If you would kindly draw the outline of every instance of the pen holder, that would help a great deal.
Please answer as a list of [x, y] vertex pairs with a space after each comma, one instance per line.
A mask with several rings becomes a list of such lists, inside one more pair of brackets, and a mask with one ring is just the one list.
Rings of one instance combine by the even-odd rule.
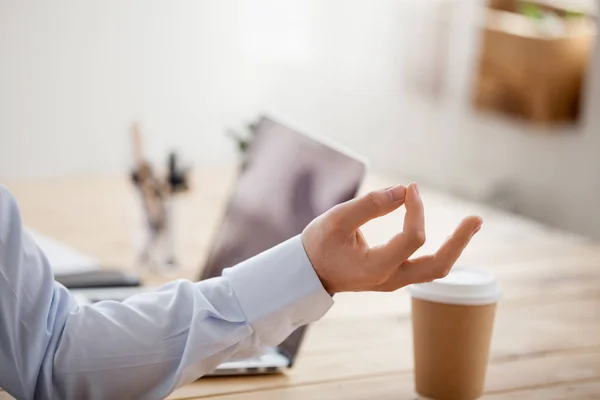
[[134, 234], [134, 244], [135, 254], [138, 266], [158, 274], [168, 274], [178, 271], [178, 263], [175, 248], [175, 218], [178, 208], [179, 210], [177, 197], [169, 196], [161, 200], [157, 205], [160, 209], [161, 217], [158, 221], [148, 218], [147, 205], [143, 196], [138, 189], [135, 211]]

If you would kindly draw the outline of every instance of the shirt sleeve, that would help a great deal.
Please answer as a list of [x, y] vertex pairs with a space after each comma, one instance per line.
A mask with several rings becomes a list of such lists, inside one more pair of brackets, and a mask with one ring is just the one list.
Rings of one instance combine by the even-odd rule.
[[132, 297], [123, 302], [105, 301], [80, 307], [69, 292], [54, 280], [48, 261], [23, 228], [17, 204], [8, 190], [0, 185], [0, 387], [18, 399], [162, 399], [178, 387], [200, 377], [228, 359], [259, 353], [264, 345], [275, 346], [300, 326], [315, 321], [324, 315], [333, 303], [331, 296], [324, 290], [304, 250], [300, 237], [295, 237], [255, 257], [224, 271], [223, 276], [199, 282], [178, 280]]

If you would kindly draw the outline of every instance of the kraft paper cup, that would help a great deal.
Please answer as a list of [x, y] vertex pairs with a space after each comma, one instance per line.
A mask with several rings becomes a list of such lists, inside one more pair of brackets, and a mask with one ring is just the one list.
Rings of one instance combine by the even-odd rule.
[[483, 393], [496, 307], [499, 296], [499, 289], [496, 277], [475, 269], [455, 267], [446, 277], [428, 283], [411, 285], [414, 356], [415, 390], [421, 398], [439, 400], [473, 400], [479, 398]]

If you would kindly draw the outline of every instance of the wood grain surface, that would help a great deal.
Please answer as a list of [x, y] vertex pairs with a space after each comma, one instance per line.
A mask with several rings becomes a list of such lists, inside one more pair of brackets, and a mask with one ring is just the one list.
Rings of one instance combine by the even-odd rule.
[[[484, 218], [484, 227], [458, 263], [484, 269], [497, 275], [502, 289], [494, 330], [484, 399], [506, 399], [548, 400], [569, 399], [600, 399], [600, 244], [532, 221], [421, 187], [426, 211], [428, 241], [420, 253], [431, 251], [441, 243], [463, 216], [476, 213]], [[205, 378], [176, 390], [170, 399], [321, 399], [414, 399], [412, 371], [412, 337], [409, 299], [405, 289], [392, 293], [348, 293], [336, 295], [335, 304], [325, 317], [310, 327], [297, 364], [285, 374], [259, 377]], [[135, 267], [132, 239], [135, 235], [135, 193], [124, 177], [89, 176], [76, 179], [6, 184], [18, 198], [26, 225], [63, 241], [99, 259], [103, 264], [138, 271], [148, 285], [164, 282], [165, 276], [156, 276]], [[204, 169], [195, 175], [192, 191], [181, 198], [177, 228], [177, 248], [182, 265], [177, 277], [192, 279], [197, 277], [222, 213], [235, 173], [230, 169]], [[382, 243], [401, 227], [403, 210], [365, 225], [363, 231], [370, 244]], [[383, 176], [370, 175], [363, 190], [388, 186], [396, 182]]]

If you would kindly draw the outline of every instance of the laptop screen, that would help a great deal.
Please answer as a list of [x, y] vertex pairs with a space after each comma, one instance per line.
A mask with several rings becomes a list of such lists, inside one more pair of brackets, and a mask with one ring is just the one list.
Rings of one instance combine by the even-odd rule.
[[[256, 126], [254, 138], [247, 152], [244, 166], [240, 173], [220, 227], [217, 232], [201, 278], [206, 279], [221, 275], [223, 269], [235, 265], [301, 233], [309, 222], [335, 205], [355, 197], [363, 179], [365, 166], [363, 162], [331, 147], [284, 126], [269, 118], [263, 117]], [[278, 347], [289, 359], [295, 359], [305, 328], [300, 328]]]

